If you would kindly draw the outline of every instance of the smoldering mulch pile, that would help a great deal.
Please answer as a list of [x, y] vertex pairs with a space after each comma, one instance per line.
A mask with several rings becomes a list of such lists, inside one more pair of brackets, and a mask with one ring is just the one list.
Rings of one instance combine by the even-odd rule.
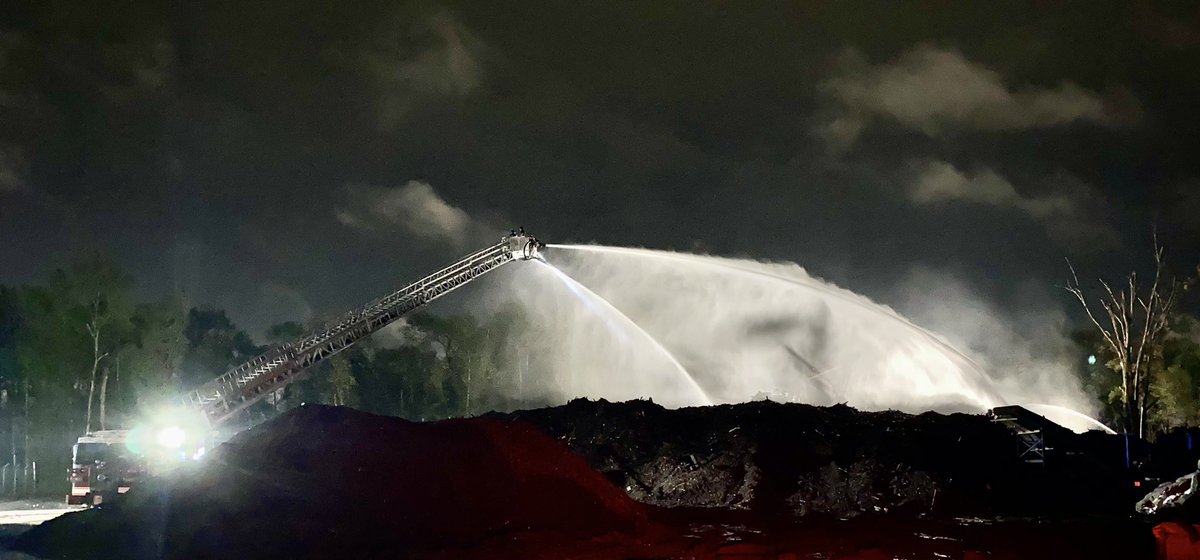
[[424, 424], [329, 407], [302, 407], [247, 432], [214, 451], [196, 472], [138, 488], [110, 507], [64, 516], [20, 536], [14, 548], [46, 558], [767, 558], [1153, 558], [1153, 541], [1149, 528], [1127, 518], [1133, 499], [1121, 493], [1127, 482], [1108, 460], [1112, 441], [1087, 435], [1056, 443], [1062, 455], [1047, 464], [1026, 463], [1011, 432], [981, 416], [860, 412], [845, 406], [822, 407], [764, 402], [668, 411], [646, 401], [615, 403], [578, 400], [559, 407]]
[[1068, 435], [1047, 443], [1053, 449], [1044, 464], [1025, 461], [1032, 457], [1008, 429], [982, 415], [859, 411], [844, 405], [824, 407], [763, 401], [732, 405], [668, 410], [646, 400], [615, 403], [578, 399], [563, 406], [496, 415], [501, 418], [533, 423], [571, 447], [637, 501], [662, 506], [748, 509], [772, 515], [849, 517], [884, 512], [915, 515], [1041, 517], [1047, 516], [1128, 515], [1137, 498], [1124, 466], [1124, 447], [1119, 437], [1100, 434]]
[[425, 550], [449, 550], [508, 532], [529, 531], [594, 535], [635, 532], [646, 523], [642, 508], [572, 452], [531, 425], [479, 418], [420, 424], [338, 408], [307, 405], [245, 433], [215, 450], [197, 472], [137, 489], [112, 507], [61, 516], [21, 536], [15, 548], [38, 556], [64, 558], [390, 558]]

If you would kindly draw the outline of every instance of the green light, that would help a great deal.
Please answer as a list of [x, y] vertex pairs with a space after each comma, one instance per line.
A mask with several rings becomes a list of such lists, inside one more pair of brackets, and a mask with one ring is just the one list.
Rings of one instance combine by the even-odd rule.
[[1097, 361], [1097, 357], [1093, 354], [1088, 356], [1087, 361], [1089, 365], [1095, 365]]
[[130, 452], [136, 455], [143, 455], [146, 451], [145, 440], [145, 430], [139, 426], [130, 430], [127, 438], [126, 445]]

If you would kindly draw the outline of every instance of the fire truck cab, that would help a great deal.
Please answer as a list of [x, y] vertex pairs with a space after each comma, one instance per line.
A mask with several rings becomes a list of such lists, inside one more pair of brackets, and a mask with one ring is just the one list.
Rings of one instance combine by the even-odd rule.
[[101, 430], [79, 437], [72, 449], [72, 465], [69, 472], [71, 491], [66, 500], [68, 504], [96, 506], [115, 495], [128, 491], [131, 485], [146, 475], [146, 466], [143, 459], [132, 453], [128, 446], [129, 430]]
[[104, 430], [91, 432], [79, 437], [72, 449], [72, 464], [69, 474], [72, 492], [67, 497], [67, 504], [98, 505], [128, 491], [130, 487], [149, 477], [165, 475], [184, 465], [200, 460], [214, 441], [212, 431], [207, 429], [201, 417], [191, 412], [164, 408], [158, 415], [150, 415], [143, 424], [128, 430]]

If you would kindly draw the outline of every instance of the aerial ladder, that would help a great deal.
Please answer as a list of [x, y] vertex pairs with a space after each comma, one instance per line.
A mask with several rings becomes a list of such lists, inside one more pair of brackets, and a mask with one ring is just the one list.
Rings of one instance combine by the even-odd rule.
[[[188, 457], [196, 459], [203, 455], [205, 446], [242, 428], [232, 421], [243, 411], [285, 387], [314, 365], [344, 350], [416, 309], [509, 262], [538, 258], [541, 244], [521, 228], [502, 238], [499, 243], [472, 254], [399, 290], [372, 301], [346, 314], [339, 320], [327, 323], [298, 339], [274, 346], [263, 353], [183, 395], [164, 418], [148, 418], [136, 429], [91, 432], [80, 437], [72, 448], [72, 465], [68, 472], [71, 490], [66, 499], [68, 504], [100, 504], [108, 497], [123, 493], [144, 476], [161, 472], [178, 465]], [[188, 432], [209, 434], [183, 445]], [[147, 437], [156, 445], [147, 445]]]
[[339, 320], [325, 324], [299, 339], [276, 345], [263, 353], [185, 394], [181, 399], [182, 406], [198, 409], [214, 429], [234, 418], [237, 414], [295, 381], [302, 372], [342, 351], [413, 311], [509, 262], [538, 258], [541, 244], [522, 229], [512, 231], [497, 244], [472, 254], [407, 286], [347, 313]]

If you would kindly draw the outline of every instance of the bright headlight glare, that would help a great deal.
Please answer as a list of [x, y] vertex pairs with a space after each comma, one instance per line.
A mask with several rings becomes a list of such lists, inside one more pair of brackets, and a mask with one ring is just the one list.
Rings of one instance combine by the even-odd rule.
[[157, 440], [158, 444], [164, 447], [172, 449], [177, 449], [182, 446], [186, 438], [186, 434], [183, 429], [177, 426], [171, 426], [161, 429], [157, 436]]

